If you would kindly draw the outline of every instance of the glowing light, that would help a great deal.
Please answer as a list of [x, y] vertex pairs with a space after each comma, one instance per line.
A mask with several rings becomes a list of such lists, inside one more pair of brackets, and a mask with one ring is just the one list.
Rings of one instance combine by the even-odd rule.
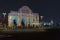
[[3, 13], [3, 14], [5, 18], [6, 13]]
[[41, 17], [41, 21], [42, 20], [44, 16], [39, 16]]

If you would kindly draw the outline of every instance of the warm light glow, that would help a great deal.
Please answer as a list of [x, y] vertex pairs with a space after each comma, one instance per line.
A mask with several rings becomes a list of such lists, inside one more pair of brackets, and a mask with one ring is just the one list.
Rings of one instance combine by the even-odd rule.
[[[30, 24], [30, 26], [32, 26], [35, 25], [36, 28], [36, 25], [39, 25], [39, 17], [38, 16], [40, 16], [38, 14], [35, 13], [36, 14], [32, 13], [32, 10], [29, 7], [26, 6], [23, 6], [22, 8], [20, 8], [18, 12], [16, 12], [16, 13], [15, 12], [11, 12], [11, 14], [10, 13], [8, 19], [9, 21], [8, 22], [9, 22], [9, 25], [11, 24], [12, 25], [13, 24], [13, 20], [16, 17], [16, 21], [18, 21], [17, 26], [23, 26], [21, 22], [23, 21], [23, 23], [25, 24], [25, 26], [29, 27], [29, 25], [28, 24]], [[14, 13], [15, 13], [15, 14]]]

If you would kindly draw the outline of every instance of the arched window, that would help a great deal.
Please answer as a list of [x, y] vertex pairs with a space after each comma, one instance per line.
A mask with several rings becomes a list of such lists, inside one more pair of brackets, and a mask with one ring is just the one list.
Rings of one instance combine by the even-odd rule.
[[23, 13], [31, 13], [32, 12], [30, 8], [28, 6], [24, 6], [18, 10], [20, 11], [18, 12]]
[[18, 24], [18, 20], [17, 16], [13, 16], [11, 21], [14, 23], [15, 22], [16, 26]]

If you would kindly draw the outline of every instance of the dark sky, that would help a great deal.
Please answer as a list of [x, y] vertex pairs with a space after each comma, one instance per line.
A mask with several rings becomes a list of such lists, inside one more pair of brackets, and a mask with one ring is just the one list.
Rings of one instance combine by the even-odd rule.
[[34, 12], [41, 13], [39, 14], [44, 16], [44, 20], [48, 20], [52, 19], [56, 22], [60, 22], [60, 1], [58, 0], [0, 0], [0, 13], [4, 12], [8, 12], [7, 13], [12, 10], [16, 10], [17, 11], [20, 7], [25, 5], [29, 6], [32, 10]]

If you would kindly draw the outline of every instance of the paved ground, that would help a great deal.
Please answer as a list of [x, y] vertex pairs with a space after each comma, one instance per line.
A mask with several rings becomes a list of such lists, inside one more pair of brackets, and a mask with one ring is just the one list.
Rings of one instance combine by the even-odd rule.
[[33, 32], [37, 30], [31, 29], [16, 29], [14, 30], [10, 30], [13, 32], [27, 32], [32, 31]]
[[0, 34], [0, 38], [6, 40], [4, 39], [9, 39], [7, 40], [12, 39], [10, 40], [14, 39], [12, 40], [16, 39], [14, 40], [21, 40], [19, 39], [23, 40], [21, 39], [27, 40], [25, 39], [29, 40], [30, 39], [31, 40], [33, 39], [36, 40], [34, 39], [38, 40], [39, 39], [44, 40], [42, 39], [46, 40], [44, 39], [49, 40], [56, 40], [54, 39], [58, 40], [59, 39], [58, 35], [59, 37], [60, 35], [59, 36], [60, 33], [52, 32], [22, 32], [24, 33], [16, 32], [18, 33], [14, 32], [12, 33], [2, 33]]
[[[59, 32], [60, 29], [50, 29], [46, 32], [9, 32], [3, 33], [5, 32], [0, 32], [0, 38], [6, 40], [4, 39], [9, 39], [7, 40], [11, 39], [12, 40], [13, 37], [13, 40], [16, 39], [17, 40], [21, 39], [22, 40], [22, 39], [26, 40], [27, 38], [27, 40], [31, 39], [29, 40], [35, 39], [33, 40], [37, 39], [36, 40], [38, 39], [45, 40], [45, 39], [50, 40], [56, 40], [54, 39], [58, 40], [60, 37], [60, 32], [59, 34], [60, 30]], [[26, 30], [28, 30], [27, 28]], [[15, 31], [14, 29], [13, 31]], [[19, 28], [19, 30], [20, 30], [20, 29]], [[22, 28], [22, 30], [23, 30], [23, 29]], [[25, 30], [25, 29], [24, 28], [24, 30]], [[29, 28], [29, 30], [30, 30], [30, 29]], [[32, 29], [31, 28], [31, 30], [32, 30]]]
[[[46, 27], [44, 28], [44, 27], [43, 28], [36, 28], [36, 29], [33, 29], [33, 28], [20, 28], [20, 29], [15, 29], [15, 30], [13, 30], [11, 29], [11, 30], [3, 30], [3, 32], [40, 32], [40, 31], [48, 31], [49, 30], [50, 31], [49, 29], [51, 29], [52, 30], [52, 28], [49, 28], [49, 27], [46, 28]], [[54, 29], [56, 29], [55, 27]], [[57, 28], [58, 29], [58, 28]], [[47, 29], [48, 29], [48, 30]], [[59, 31], [59, 30], [58, 31]]]

